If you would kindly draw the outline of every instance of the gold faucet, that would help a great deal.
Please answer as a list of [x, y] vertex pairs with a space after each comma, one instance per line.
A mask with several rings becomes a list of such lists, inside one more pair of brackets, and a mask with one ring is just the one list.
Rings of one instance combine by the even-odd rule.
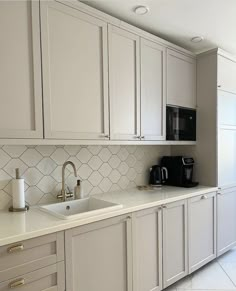
[[68, 193], [66, 192], [65, 185], [65, 170], [67, 165], [71, 165], [74, 171], [74, 176], [77, 177], [77, 173], [76, 168], [74, 163], [70, 161], [68, 161], [64, 163], [62, 167], [62, 187], [61, 194], [58, 194], [57, 197], [58, 199], [62, 199], [62, 201], [66, 201], [69, 198], [73, 198], [74, 196], [74, 194], [72, 192]]

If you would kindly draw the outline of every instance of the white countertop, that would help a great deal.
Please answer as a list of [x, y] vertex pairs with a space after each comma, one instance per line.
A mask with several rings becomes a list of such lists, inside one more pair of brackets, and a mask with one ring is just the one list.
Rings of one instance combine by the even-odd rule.
[[168, 203], [212, 192], [218, 189], [215, 187], [200, 186], [192, 188], [183, 188], [177, 187], [165, 186], [160, 189], [150, 190], [139, 190], [136, 188], [123, 191], [105, 193], [96, 195], [94, 197], [111, 202], [123, 204], [123, 208], [118, 210], [84, 219], [70, 220], [62, 220], [55, 217], [42, 211], [37, 207], [31, 207], [28, 213], [11, 213], [7, 211], [0, 211], [0, 246], [48, 234], [60, 231], [105, 219], [116, 216]]

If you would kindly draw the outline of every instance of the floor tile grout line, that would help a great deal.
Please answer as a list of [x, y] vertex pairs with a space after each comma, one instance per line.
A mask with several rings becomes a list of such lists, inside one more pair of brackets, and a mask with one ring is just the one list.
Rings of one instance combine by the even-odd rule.
[[228, 274], [224, 269], [221, 264], [217, 261], [216, 260], [217, 263], [220, 267], [230, 280], [235, 287], [236, 289], [236, 286], [232, 279], [231, 278]]

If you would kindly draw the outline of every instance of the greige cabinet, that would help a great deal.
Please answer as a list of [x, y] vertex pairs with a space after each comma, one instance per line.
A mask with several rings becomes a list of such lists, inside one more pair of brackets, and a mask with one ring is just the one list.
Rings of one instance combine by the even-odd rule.
[[145, 39], [141, 39], [141, 140], [161, 140], [165, 139], [165, 115], [166, 107], [165, 109], [166, 101], [166, 48], [154, 42]]
[[64, 262], [60, 262], [60, 263], [52, 265], [45, 267], [33, 272], [28, 273], [23, 276], [18, 277], [13, 280], [3, 281], [5, 282], [0, 283], [0, 291], [9, 291], [14, 289], [24, 291], [65, 291], [65, 282], [64, 278], [65, 274], [64, 266]]
[[109, 139], [108, 96], [108, 64], [107, 41], [107, 23], [69, 6], [53, 1], [41, 1], [42, 50], [43, 82], [44, 100], [44, 116], [45, 138], [76, 139]]
[[134, 283], [133, 290], [140, 291], [158, 291], [162, 289], [162, 207], [154, 208], [144, 210], [134, 213], [133, 218], [133, 261], [134, 279]]
[[111, 139], [130, 140], [135, 140], [140, 139], [140, 42], [139, 36], [109, 24], [109, 35], [108, 39], [109, 43], [109, 79], [110, 101], [110, 121]]
[[188, 230], [189, 252], [189, 272], [191, 273], [198, 269], [215, 258], [216, 256], [216, 193], [214, 192], [208, 194], [192, 198], [188, 200], [188, 224], [189, 232]]
[[106, 291], [132, 291], [132, 248], [131, 217], [126, 215], [125, 215], [90, 224], [72, 229], [66, 231], [65, 235], [66, 251], [66, 291], [95, 291], [99, 290]]
[[232, 93], [236, 93], [236, 60], [232, 59], [232, 57], [230, 58], [231, 57], [228, 58], [225, 56], [218, 55], [218, 63], [217, 76], [218, 76], [217, 80], [218, 88], [223, 89], [221, 90], [227, 91]]
[[167, 104], [172, 105], [185, 107], [192, 108], [196, 108], [196, 59], [185, 55], [179, 52], [167, 48]]
[[164, 205], [163, 208], [163, 289], [174, 283], [188, 274], [188, 265], [187, 254], [188, 250], [187, 241], [187, 202], [188, 201], [184, 200]]
[[25, 291], [31, 290], [38, 291], [65, 291], [65, 279], [64, 256], [64, 233], [62, 232], [52, 234], [48, 235], [0, 247], [0, 291], [7, 291], [20, 286], [20, 290]]
[[1, 91], [0, 98], [1, 102], [0, 111], [0, 138], [43, 138], [42, 101], [41, 76], [40, 34], [39, 1], [32, 1], [24, 0], [22, 1], [0, 1], [0, 17], [1, 21], [0, 30], [1, 39], [0, 54], [0, 85]]
[[230, 188], [228, 189], [219, 191], [217, 197], [217, 256], [221, 255], [236, 245], [236, 188]]

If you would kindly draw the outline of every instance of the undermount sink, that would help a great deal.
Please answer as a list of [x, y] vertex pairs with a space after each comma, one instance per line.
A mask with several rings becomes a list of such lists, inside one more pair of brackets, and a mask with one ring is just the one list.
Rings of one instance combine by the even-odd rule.
[[117, 210], [123, 207], [123, 205], [110, 202], [91, 197], [89, 198], [81, 199], [52, 204], [48, 205], [40, 206], [40, 209], [50, 214], [62, 219], [73, 219], [86, 218], [105, 213], [112, 211]]

